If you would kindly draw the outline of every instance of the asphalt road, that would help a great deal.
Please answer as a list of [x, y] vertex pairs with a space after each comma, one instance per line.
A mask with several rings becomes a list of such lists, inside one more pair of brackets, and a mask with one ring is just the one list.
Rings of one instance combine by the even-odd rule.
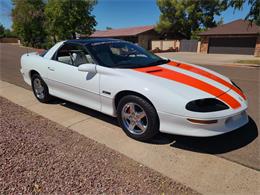
[[[243, 127], [230, 133], [219, 136], [208, 138], [198, 138], [170, 135], [160, 135], [157, 142], [161, 143], [161, 136], [167, 138], [171, 147], [179, 148], [185, 150], [190, 150], [196, 152], [207, 153], [217, 155], [224, 158], [244, 165], [255, 169], [260, 170], [260, 155], [259, 150], [260, 140], [258, 134], [260, 126], [260, 68], [254, 67], [246, 68], [248, 67], [230, 67], [217, 65], [219, 66], [205, 66], [227, 76], [237, 83], [243, 90], [248, 98], [249, 104], [248, 112], [250, 116], [250, 122]], [[0, 44], [0, 60], [1, 64], [0, 69], [0, 79], [27, 89], [30, 89], [24, 82], [19, 71], [20, 69], [20, 62], [19, 62], [21, 54], [25, 53], [28, 49], [9, 44]], [[75, 104], [70, 104], [69, 108], [84, 112], [81, 107]], [[111, 117], [111, 123], [115, 122]], [[34, 51], [32, 48], [27, 51]]]

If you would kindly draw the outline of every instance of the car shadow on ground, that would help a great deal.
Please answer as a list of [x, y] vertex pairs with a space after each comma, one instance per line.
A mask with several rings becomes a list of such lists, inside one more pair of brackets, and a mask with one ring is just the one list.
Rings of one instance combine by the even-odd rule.
[[[183, 149], [192, 151], [196, 152], [214, 154], [221, 154], [229, 152], [243, 147], [249, 144], [253, 141], [258, 137], [258, 129], [256, 124], [253, 119], [249, 116], [249, 121], [247, 124], [240, 128], [225, 134], [220, 135], [211, 137], [193, 137], [174, 135], [173, 137], [173, 141], [170, 145], [171, 147]], [[173, 136], [171, 135], [167, 135], [171, 137]]]
[[[243, 147], [249, 144], [253, 141], [258, 137], [258, 129], [256, 124], [253, 119], [249, 116], [249, 123], [240, 128], [231, 132], [217, 136], [211, 137], [194, 137], [175, 135], [166, 134], [160, 133], [156, 136], [150, 141], [146, 143], [150, 144], [165, 145], [170, 145], [171, 147], [203, 153], [220, 154], [232, 151]], [[101, 120], [108, 123], [112, 124], [116, 126], [119, 126], [117, 119], [99, 112], [76, 104], [62, 100], [57, 99], [51, 103], [55, 104], [59, 104], [65, 107], [82, 113]]]
[[[74, 103], [63, 100], [57, 98], [53, 101], [49, 103], [54, 104], [59, 104], [65, 107], [79, 112], [101, 120], [105, 122], [109, 123], [118, 127], [120, 127], [118, 122], [116, 118], [112, 117], [97, 111], [91, 109]], [[171, 144], [175, 138], [171, 135], [159, 133], [154, 139], [146, 143], [153, 144], [158, 144], [162, 145], [167, 144]]]
[[74, 103], [59, 99], [57, 99], [53, 101], [50, 103], [55, 104], [59, 104], [65, 107], [79, 112], [90, 116], [101, 120], [108, 123], [112, 124], [116, 126], [120, 126], [119, 125], [116, 118], [112, 117], [97, 111]]

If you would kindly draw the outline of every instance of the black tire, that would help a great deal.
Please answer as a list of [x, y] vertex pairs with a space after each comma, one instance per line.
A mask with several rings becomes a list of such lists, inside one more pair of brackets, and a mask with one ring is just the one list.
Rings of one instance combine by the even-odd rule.
[[[40, 75], [35, 73], [35, 75], [34, 73], [31, 79], [31, 84], [33, 92], [38, 101], [42, 102], [43, 103], [47, 103], [52, 100], [52, 96], [49, 93], [48, 87], [44, 81], [41, 77]], [[40, 82], [40, 83], [43, 88], [43, 93], [42, 91], [43, 96], [41, 96], [38, 94], [37, 94], [34, 84], [34, 82], [37, 82], [35, 81]]]
[[[120, 125], [126, 134], [130, 137], [136, 140], [141, 141], [148, 141], [152, 139], [159, 131], [159, 119], [157, 113], [155, 109], [149, 102], [142, 98], [135, 95], [127, 95], [120, 100], [118, 105], [117, 108], [117, 117]], [[128, 105], [132, 103], [135, 105], [139, 106], [145, 111], [146, 117], [148, 120], [146, 127], [146, 129], [143, 133], [139, 134], [136, 134], [129, 131], [124, 121], [122, 111], [125, 107], [127, 105]]]

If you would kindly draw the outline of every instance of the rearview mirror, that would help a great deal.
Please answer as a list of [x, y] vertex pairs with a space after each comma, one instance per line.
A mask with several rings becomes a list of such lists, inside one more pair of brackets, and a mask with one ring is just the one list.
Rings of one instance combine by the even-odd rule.
[[96, 73], [96, 65], [94, 64], [89, 64], [91, 63], [87, 64], [83, 64], [79, 66], [78, 65], [78, 70], [84, 72]]

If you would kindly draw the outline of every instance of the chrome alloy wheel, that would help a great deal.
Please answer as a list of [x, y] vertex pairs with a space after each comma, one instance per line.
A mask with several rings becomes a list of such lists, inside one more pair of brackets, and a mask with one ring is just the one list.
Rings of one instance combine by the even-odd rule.
[[44, 99], [44, 88], [40, 79], [39, 78], [35, 78], [33, 81], [33, 85], [36, 96], [40, 99]]
[[121, 112], [121, 115], [124, 126], [128, 129], [127, 130], [133, 134], [140, 135], [144, 133], [147, 129], [148, 125], [148, 119], [146, 114], [143, 108], [139, 105], [135, 103], [128, 103], [126, 104], [125, 104]]

